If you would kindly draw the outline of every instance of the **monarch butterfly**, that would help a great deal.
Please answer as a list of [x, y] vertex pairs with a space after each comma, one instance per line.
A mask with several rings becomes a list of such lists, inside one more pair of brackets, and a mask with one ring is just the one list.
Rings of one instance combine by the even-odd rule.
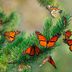
[[68, 39], [67, 41], [65, 38], [64, 42], [70, 46], [69, 49], [71, 52], [72, 50], [72, 39]]
[[48, 9], [53, 17], [58, 17], [62, 12], [63, 11], [58, 8], [50, 5], [49, 5], [45, 7], [47, 8], [45, 9]]
[[54, 68], [57, 68], [55, 63], [51, 56], [49, 56], [45, 58], [40, 66], [40, 67], [45, 64], [47, 63], [45, 62], [49, 62], [52, 66], [53, 65]]
[[33, 45], [28, 48], [24, 51], [23, 50], [23, 54], [30, 54], [28, 55], [33, 56], [36, 55], [34, 54], [39, 55], [41, 50], [40, 50], [38, 46], [37, 48], [37, 46], [33, 44]]
[[41, 46], [48, 48], [50, 48], [54, 46], [60, 35], [61, 34], [57, 34], [50, 39], [51, 40], [46, 40], [45, 36], [43, 36], [40, 32], [36, 31], [35, 33], [36, 33], [38, 39]]
[[72, 33], [70, 30], [67, 30], [64, 34], [64, 39], [69, 39], [71, 37]]
[[8, 32], [5, 32], [4, 35], [6, 39], [10, 42], [14, 41], [15, 40], [15, 36], [21, 32], [18, 31], [12, 31]]

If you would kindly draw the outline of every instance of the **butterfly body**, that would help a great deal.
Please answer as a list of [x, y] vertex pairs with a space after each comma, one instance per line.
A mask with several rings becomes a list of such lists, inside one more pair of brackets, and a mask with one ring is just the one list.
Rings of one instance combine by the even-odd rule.
[[33, 45], [31, 46], [24, 51], [23, 54], [27, 54], [31, 56], [38, 55], [39, 55], [41, 50], [35, 45]]
[[46, 39], [45, 36], [43, 36], [40, 32], [36, 31], [35, 33], [36, 33], [38, 39], [41, 46], [48, 48], [50, 48], [54, 46], [56, 41], [57, 41], [60, 35], [61, 34], [57, 34], [54, 36], [49, 40]]

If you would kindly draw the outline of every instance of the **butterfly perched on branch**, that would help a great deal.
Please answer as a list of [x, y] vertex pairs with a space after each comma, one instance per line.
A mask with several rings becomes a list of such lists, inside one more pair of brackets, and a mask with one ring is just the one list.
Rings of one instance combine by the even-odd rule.
[[68, 45], [69, 45], [69, 50], [72, 51], [72, 39], [68, 39], [66, 40], [65, 38], [64, 42]]
[[57, 17], [60, 16], [61, 12], [62, 14], [62, 10], [56, 7], [49, 5], [47, 6], [46, 7], [46, 8], [49, 12], [50, 10], [50, 12], [53, 17]]
[[34, 43], [33, 45], [29, 47], [24, 51], [23, 50], [23, 54], [27, 54], [31, 56], [38, 55], [39, 55], [41, 51], [39, 47], [37, 47]]
[[50, 40], [47, 40], [45, 36], [43, 36], [40, 32], [36, 31], [35, 33], [36, 33], [38, 39], [41, 46], [48, 48], [54, 47], [54, 46], [56, 42], [60, 36], [60, 34], [57, 34], [53, 36]]
[[6, 39], [10, 42], [14, 41], [15, 40], [15, 36], [19, 34], [21, 32], [19, 31], [7, 31], [9, 32], [5, 32], [4, 35]]
[[64, 33], [64, 39], [66, 39], [66, 40], [70, 38], [72, 34], [72, 31], [68, 30]]
[[55, 63], [51, 56], [49, 56], [45, 58], [40, 66], [40, 67], [47, 63], [48, 62], [55, 68], [57, 68]]

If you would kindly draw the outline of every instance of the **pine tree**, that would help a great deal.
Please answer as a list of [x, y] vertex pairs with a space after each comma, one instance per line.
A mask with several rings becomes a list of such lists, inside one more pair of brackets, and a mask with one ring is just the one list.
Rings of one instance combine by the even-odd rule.
[[8, 48], [8, 44], [11, 44], [9, 43], [8, 43], [6, 39], [5, 40], [4, 32], [8, 31], [12, 31], [13, 30], [14, 31], [16, 27], [17, 25], [18, 27], [18, 20], [17, 22], [19, 15], [18, 17], [17, 13], [13, 12], [9, 15], [6, 15], [2, 10], [0, 13], [0, 72], [4, 72], [6, 70], [7, 64], [6, 62], [8, 61], [8, 57], [10, 53], [10, 47], [11, 49], [10, 45]]

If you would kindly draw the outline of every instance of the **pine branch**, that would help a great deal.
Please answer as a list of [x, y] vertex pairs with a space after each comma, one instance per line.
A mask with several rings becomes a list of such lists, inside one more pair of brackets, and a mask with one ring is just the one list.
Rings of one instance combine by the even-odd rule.
[[[70, 15], [66, 15], [66, 16], [62, 16], [58, 21], [54, 27], [53, 27], [51, 31], [51, 35], [53, 36], [58, 33], [60, 33], [60, 34], [64, 32], [65, 29], [69, 26], [70, 22]], [[66, 22], [65, 23], [64, 17], [66, 18]]]
[[47, 7], [45, 6], [49, 5], [53, 4], [55, 0], [37, 0], [40, 4], [41, 5]]
[[8, 16], [7, 15], [4, 21], [3, 20], [2, 32], [8, 31], [15, 30], [15, 29], [18, 24], [19, 20], [17, 19], [19, 19], [18, 15], [14, 12], [12, 13]]
[[43, 34], [49, 41], [50, 38], [50, 34], [51, 36], [50, 32], [52, 25], [52, 19], [46, 19], [44, 25], [43, 30]]

